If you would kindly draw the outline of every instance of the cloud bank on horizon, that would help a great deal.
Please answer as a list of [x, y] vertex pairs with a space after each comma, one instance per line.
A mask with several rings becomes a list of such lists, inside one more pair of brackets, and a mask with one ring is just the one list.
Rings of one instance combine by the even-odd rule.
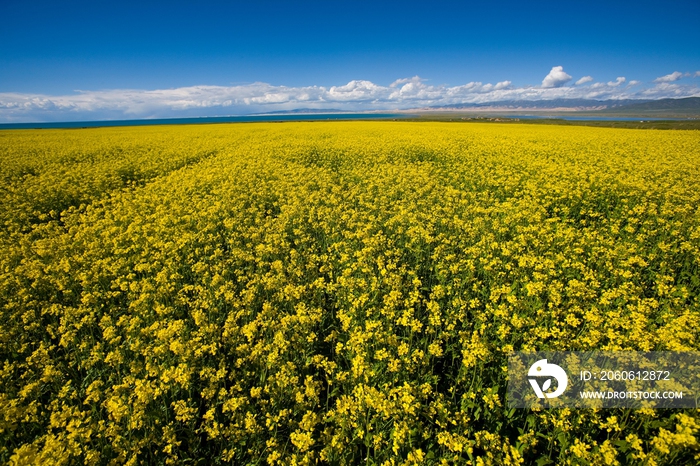
[[[700, 96], [700, 88], [694, 78], [700, 77], [700, 71], [683, 73], [678, 71], [657, 78], [647, 85], [636, 80], [627, 81], [626, 77], [618, 77], [615, 81], [597, 82], [590, 76], [583, 76], [570, 85], [574, 78], [565, 72], [562, 66], [554, 66], [544, 78], [540, 86], [514, 86], [507, 80], [495, 84], [476, 82], [455, 86], [431, 85], [418, 76], [398, 79], [386, 87], [366, 80], [353, 80], [344, 85], [328, 87], [320, 86], [291, 87], [258, 82], [246, 85], [228, 86], [207, 85], [155, 90], [136, 90], [122, 89], [87, 91], [79, 91], [75, 94], [55, 96], [23, 93], [0, 93], [0, 122], [31, 122], [83, 120], [153, 118], [246, 114], [295, 109], [300, 107], [320, 110], [335, 109], [354, 111], [405, 109], [432, 106], [446, 106], [469, 103], [483, 103], [516, 100], [586, 99], [599, 100], [679, 98], [683, 97]], [[691, 78], [684, 83], [677, 82], [685, 78]]]

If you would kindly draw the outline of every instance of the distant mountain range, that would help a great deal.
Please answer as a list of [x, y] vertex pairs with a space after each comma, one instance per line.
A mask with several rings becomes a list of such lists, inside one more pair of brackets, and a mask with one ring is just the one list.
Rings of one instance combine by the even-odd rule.
[[[427, 112], [432, 113], [448, 112], [463, 113], [484, 113], [488, 114], [526, 112], [549, 113], [553, 114], [574, 112], [588, 115], [645, 117], [700, 117], [700, 97], [690, 97], [675, 99], [669, 98], [657, 100], [634, 100], [630, 99], [620, 100], [564, 99], [544, 100], [514, 100], [477, 103], [463, 103], [441, 106], [435, 106], [398, 110], [383, 110], [384, 112], [417, 113]], [[325, 109], [299, 108], [299, 109], [269, 112], [264, 114], [323, 114], [346, 113], [376, 113], [380, 110], [369, 112], [355, 112], [338, 109]]]
[[700, 115], [700, 97], [688, 97], [690, 98], [651, 100], [653, 101], [633, 101], [618, 108], [606, 108], [603, 112], [626, 113], [648, 113], [652, 114], [659, 113], [673, 113], [695, 115]]
[[434, 110], [469, 109], [489, 109], [493, 108], [514, 110], [529, 109], [574, 109], [599, 110], [609, 108], [614, 108], [642, 102], [651, 102], [648, 100], [641, 101], [637, 100], [606, 100], [602, 101], [598, 100], [580, 99], [554, 99], [552, 100], [516, 100], [500, 101], [480, 103], [468, 103], [427, 107]]
[[599, 100], [577, 99], [563, 99], [528, 101], [524, 100], [503, 101], [483, 103], [469, 103], [444, 106], [434, 106], [421, 109], [431, 111], [497, 111], [506, 112], [529, 111], [549, 111], [624, 114], [640, 115], [645, 114], [677, 114], [700, 115], [700, 97], [690, 97], [690, 98], [650, 100]]

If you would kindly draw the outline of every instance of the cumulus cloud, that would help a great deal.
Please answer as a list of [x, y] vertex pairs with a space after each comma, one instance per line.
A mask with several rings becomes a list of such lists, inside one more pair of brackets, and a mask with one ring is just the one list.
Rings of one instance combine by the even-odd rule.
[[330, 88], [327, 93], [329, 100], [338, 101], [370, 101], [381, 97], [385, 90], [386, 89], [375, 84], [370, 81], [362, 80], [354, 80], [343, 86], [334, 86]]
[[546, 77], [542, 80], [542, 88], [552, 88], [561, 87], [573, 78], [563, 70], [563, 66], [554, 66]]
[[616, 87], [626, 82], [626, 78], [624, 77], [617, 77], [615, 81], [607, 82], [608, 86], [615, 87]]
[[512, 83], [511, 81], [501, 81], [503, 82], [499, 82], [494, 86], [494, 90], [497, 90], [506, 89], [510, 87]]
[[424, 81], [424, 79], [423, 79], [418, 76], [415, 76], [411, 78], [406, 78], [398, 79], [391, 83], [389, 87], [392, 88], [398, 87], [400, 85], [413, 82], [416, 83], [420, 83]]
[[694, 77], [700, 77], [700, 71], [696, 71], [694, 74]]
[[700, 97], [700, 89], [696, 86], [690, 86], [666, 82], [661, 82], [651, 88], [645, 89], [639, 93], [639, 98], [648, 98], [652, 99], [665, 98]]
[[170, 89], [145, 90], [121, 89], [98, 91], [78, 91], [70, 95], [50, 95], [19, 93], [0, 93], [0, 121], [12, 122], [55, 121], [235, 115], [304, 108], [322, 110], [331, 108], [352, 111], [400, 109], [523, 100], [582, 99], [596, 100], [700, 96], [700, 88], [696, 85], [682, 85], [675, 82], [655, 82], [652, 87], [621, 77], [609, 82], [594, 82], [587, 76], [576, 81], [575, 85], [566, 85], [572, 78], [559, 67], [554, 67], [541, 86], [513, 86], [512, 81], [504, 80], [495, 84], [476, 81], [454, 86], [429, 84], [418, 76], [398, 79], [386, 86], [366, 80], [352, 80], [346, 84], [329, 87], [317, 86], [294, 87], [257, 82], [251, 84], [231, 86], [194, 86]]
[[683, 73], [676, 71], [672, 73], [664, 76], [659, 77], [654, 80], [654, 82], [659, 83], [664, 83], [677, 81], [683, 77]]

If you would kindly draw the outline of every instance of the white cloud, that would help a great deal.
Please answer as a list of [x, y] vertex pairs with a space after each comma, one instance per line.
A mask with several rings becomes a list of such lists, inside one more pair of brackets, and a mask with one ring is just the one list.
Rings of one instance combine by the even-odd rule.
[[546, 77], [542, 80], [542, 88], [553, 88], [560, 87], [572, 79], [572, 77], [564, 71], [562, 66], [554, 66]]
[[399, 88], [390, 93], [387, 97], [388, 100], [393, 101], [406, 101], [410, 100], [415, 101], [432, 101], [440, 98], [442, 94], [441, 87], [431, 86], [424, 84], [421, 79], [414, 78], [404, 84]]
[[664, 83], [677, 81], [683, 77], [683, 73], [676, 71], [672, 73], [664, 76], [659, 77], [654, 80], [654, 82], [659, 83]]
[[503, 82], [499, 82], [494, 86], [494, 90], [497, 90], [506, 89], [510, 87], [512, 83], [511, 81], [501, 81]]
[[693, 76], [696, 77], [700, 77], [700, 71], [696, 71]]
[[[578, 80], [575, 85], [565, 85], [571, 78], [559, 67], [554, 67], [541, 86], [515, 86], [507, 80], [493, 84], [476, 81], [454, 86], [427, 84], [425, 80], [417, 76], [398, 79], [386, 87], [367, 80], [354, 80], [345, 84], [328, 88], [320, 86], [291, 87], [258, 82], [244, 85], [228, 86], [195, 86], [170, 89], [147, 90], [119, 89], [100, 91], [79, 91], [70, 95], [51, 95], [19, 93], [0, 93], [0, 121], [11, 122], [54, 121], [209, 116], [257, 113], [298, 108], [357, 110], [381, 110], [506, 101], [561, 99], [573, 98], [594, 100], [700, 96], [700, 88], [697, 84], [681, 85], [674, 82], [657, 82], [652, 87], [633, 80], [628, 83], [623, 76], [609, 82], [593, 82], [586, 77]], [[591, 85], [580, 86], [583, 80]]]
[[404, 78], [395, 80], [394, 82], [390, 84], [389, 88], [394, 88], [402, 84], [410, 83], [413, 82], [417, 82], [419, 83], [424, 81], [424, 79], [423, 79], [418, 76], [415, 76], [411, 78]]
[[700, 97], [700, 88], [696, 86], [691, 86], [665, 82], [657, 83], [654, 87], [642, 91], [638, 94], [640, 98], [649, 98], [653, 99], [660, 98], [671, 98], [694, 97]]
[[580, 85], [593, 81], [593, 78], [590, 76], [584, 76], [575, 82], [575, 85]]
[[616, 77], [618, 78], [614, 81], [608, 82], [608, 86], [615, 87], [616, 87], [626, 82], [626, 78], [624, 77]]
[[375, 84], [370, 81], [362, 80], [354, 80], [343, 86], [333, 86], [327, 93], [329, 100], [340, 101], [370, 101], [379, 98], [384, 93], [386, 88], [384, 88]]

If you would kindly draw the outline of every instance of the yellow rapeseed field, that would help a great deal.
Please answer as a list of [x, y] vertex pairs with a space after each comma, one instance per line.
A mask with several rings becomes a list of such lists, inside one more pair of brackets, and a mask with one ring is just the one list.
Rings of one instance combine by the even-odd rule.
[[700, 460], [698, 411], [691, 410], [513, 410], [505, 402], [507, 354], [514, 350], [700, 350], [700, 132], [555, 126], [389, 122], [317, 122], [116, 128], [0, 132], [0, 462], [14, 464], [256, 464], [489, 465], [542, 464], [697, 464]]

